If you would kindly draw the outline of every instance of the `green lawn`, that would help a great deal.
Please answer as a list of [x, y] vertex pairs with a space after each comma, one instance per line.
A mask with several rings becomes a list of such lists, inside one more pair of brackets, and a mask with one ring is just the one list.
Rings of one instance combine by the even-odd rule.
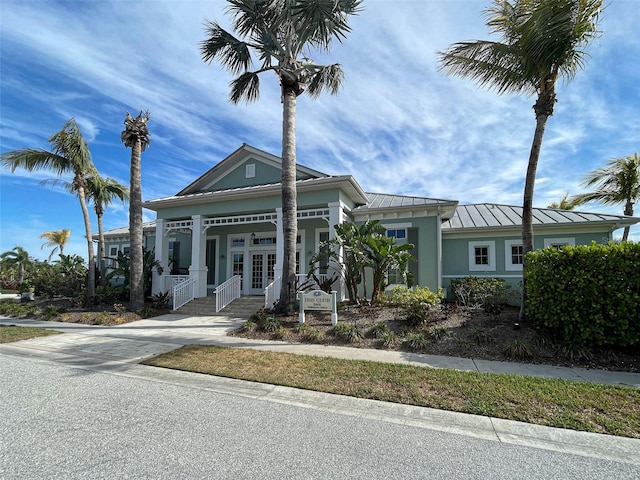
[[636, 438], [640, 438], [640, 389], [618, 386], [609, 386], [591, 383], [509, 375], [468, 372], [446, 369], [434, 369], [376, 362], [348, 360], [212, 346], [188, 346], [146, 361], [148, 365], [350, 396], [488, 416], [550, 426]]
[[9, 343], [36, 337], [58, 334], [59, 332], [38, 328], [28, 327], [6, 326], [0, 324], [0, 343]]

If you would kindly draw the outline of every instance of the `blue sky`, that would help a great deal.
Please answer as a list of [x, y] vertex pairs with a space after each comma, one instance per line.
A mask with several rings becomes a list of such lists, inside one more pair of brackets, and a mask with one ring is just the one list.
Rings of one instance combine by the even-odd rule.
[[[152, 143], [142, 157], [143, 200], [175, 194], [245, 142], [279, 156], [281, 149], [281, 107], [276, 77], [263, 77], [259, 102], [238, 106], [228, 103], [230, 74], [218, 65], [207, 65], [200, 59], [199, 44], [205, 37], [204, 20], [216, 20], [228, 26], [224, 1], [37, 1], [1, 0], [0, 5], [0, 151], [22, 148], [48, 148], [47, 139], [74, 116], [90, 146], [99, 173], [128, 185], [130, 151], [119, 142], [126, 111], [150, 110]], [[336, 43], [328, 56], [314, 56], [316, 63], [342, 63], [346, 79], [340, 94], [298, 98], [297, 149], [299, 163], [330, 174], [353, 174], [366, 191], [459, 200], [461, 204], [485, 202], [521, 205], [525, 171], [535, 124], [531, 97], [498, 94], [478, 88], [473, 82], [446, 76], [438, 71], [437, 52], [458, 41], [489, 38], [482, 11], [491, 0], [364, 0], [365, 10], [352, 21], [353, 32], [343, 44]], [[640, 18], [639, 0], [610, 0], [600, 23], [603, 35], [589, 46], [586, 66], [571, 83], [558, 85], [556, 109], [548, 124], [538, 169], [534, 206], [544, 207], [565, 195], [580, 193], [583, 176], [613, 158], [640, 152], [640, 36], [636, 33]], [[20, 244], [37, 258], [46, 259], [50, 250], [40, 250], [42, 232], [70, 228], [73, 234], [65, 252], [86, 255], [82, 218], [77, 199], [59, 188], [39, 186], [51, 173], [17, 171], [0, 173], [0, 253]], [[128, 225], [128, 206], [116, 203], [105, 212], [105, 229]], [[579, 210], [621, 214], [622, 208], [588, 204]], [[632, 229], [633, 239], [640, 240], [640, 227]], [[155, 213], [147, 211], [144, 219], [152, 220]], [[93, 215], [93, 232], [98, 229]]]

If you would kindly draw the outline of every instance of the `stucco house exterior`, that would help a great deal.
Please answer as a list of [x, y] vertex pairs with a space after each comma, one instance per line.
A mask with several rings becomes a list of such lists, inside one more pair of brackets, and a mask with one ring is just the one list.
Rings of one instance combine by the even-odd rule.
[[[203, 297], [212, 293], [219, 285], [235, 276], [239, 276], [241, 295], [263, 295], [266, 287], [281, 276], [283, 251], [281, 203], [281, 161], [279, 157], [244, 144], [175, 195], [145, 202], [144, 207], [157, 213], [156, 221], [144, 224], [144, 247], [155, 250], [156, 258], [164, 268], [164, 273], [153, 275], [153, 292], [169, 291], [176, 283], [188, 277], [194, 281], [194, 297]], [[468, 275], [500, 277], [516, 283], [522, 278], [521, 207], [490, 204], [459, 205], [457, 200], [450, 200], [365, 192], [352, 175], [329, 175], [298, 164], [297, 168], [298, 230], [297, 252], [299, 275], [307, 274], [310, 257], [318, 251], [320, 243], [334, 237], [333, 226], [346, 221], [378, 220], [398, 243], [413, 243], [416, 260], [409, 265], [415, 284], [435, 290], [448, 287], [452, 279]], [[534, 209], [535, 247], [604, 243], [611, 241], [613, 230], [640, 222], [640, 218], [547, 209]], [[119, 251], [127, 252], [129, 244], [127, 227], [105, 232], [107, 256], [114, 256]], [[340, 297], [344, 298], [345, 290], [336, 285]], [[399, 283], [399, 279], [389, 277], [389, 283]]]

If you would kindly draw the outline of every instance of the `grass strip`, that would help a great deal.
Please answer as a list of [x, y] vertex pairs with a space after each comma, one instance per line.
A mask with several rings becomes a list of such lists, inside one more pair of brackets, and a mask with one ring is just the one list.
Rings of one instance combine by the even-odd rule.
[[397, 364], [331, 358], [224, 347], [191, 345], [143, 362], [148, 365], [310, 390], [487, 416], [555, 427], [636, 438], [640, 438], [640, 390], [628, 387], [524, 376], [460, 371], [448, 369], [435, 369]]
[[24, 327], [0, 325], [0, 343], [8, 343], [38, 337], [52, 335], [60, 333], [55, 331], [32, 327]]

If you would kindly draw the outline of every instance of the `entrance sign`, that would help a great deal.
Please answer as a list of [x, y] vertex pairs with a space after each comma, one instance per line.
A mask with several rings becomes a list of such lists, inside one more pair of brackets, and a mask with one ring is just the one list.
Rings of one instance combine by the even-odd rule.
[[332, 325], [337, 324], [337, 292], [333, 290], [330, 294], [319, 290], [315, 290], [308, 293], [300, 292], [299, 295], [299, 323], [305, 323], [305, 310], [318, 311], [331, 311], [332, 313], [331, 317]]

